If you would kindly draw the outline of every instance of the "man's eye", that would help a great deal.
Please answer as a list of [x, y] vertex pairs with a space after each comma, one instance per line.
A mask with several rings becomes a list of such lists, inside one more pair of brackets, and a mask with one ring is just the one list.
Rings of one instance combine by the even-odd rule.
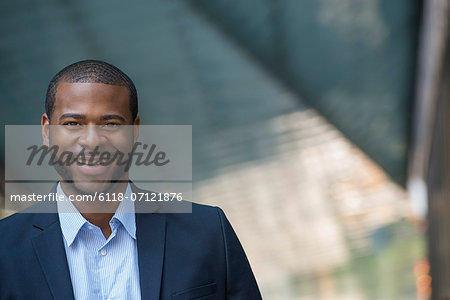
[[117, 128], [121, 125], [120, 124], [114, 123], [109, 123], [105, 124], [105, 127], [110, 128]]
[[72, 122], [67, 122], [62, 125], [69, 126], [76, 126], [81, 125], [77, 122], [71, 121]]

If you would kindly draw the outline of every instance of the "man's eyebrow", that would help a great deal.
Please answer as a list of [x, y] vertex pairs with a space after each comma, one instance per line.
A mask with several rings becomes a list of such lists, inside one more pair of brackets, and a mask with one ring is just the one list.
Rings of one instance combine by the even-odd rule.
[[125, 118], [121, 117], [123, 116], [112, 114], [108, 115], [104, 115], [100, 117], [100, 120], [104, 121], [109, 120], [115, 119], [118, 120], [125, 122], [126, 122]]
[[86, 117], [84, 115], [71, 113], [68, 113], [61, 115], [59, 119], [60, 121], [65, 118], [82, 119], [86, 119]]

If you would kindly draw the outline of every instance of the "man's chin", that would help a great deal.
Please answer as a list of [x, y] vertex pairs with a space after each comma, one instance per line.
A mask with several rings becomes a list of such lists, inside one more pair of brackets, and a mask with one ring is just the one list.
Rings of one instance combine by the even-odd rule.
[[79, 181], [73, 180], [72, 184], [76, 191], [80, 194], [93, 194], [97, 193], [108, 192], [114, 184], [114, 182], [110, 181], [101, 180], [95, 181]]

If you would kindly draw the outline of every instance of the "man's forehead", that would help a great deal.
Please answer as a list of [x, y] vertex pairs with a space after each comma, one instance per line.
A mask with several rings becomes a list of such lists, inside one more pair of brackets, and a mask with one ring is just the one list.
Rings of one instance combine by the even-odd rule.
[[112, 95], [129, 97], [128, 87], [121, 85], [115, 85], [96, 82], [71, 82], [61, 81], [58, 85], [56, 91], [56, 98], [63, 97], [68, 95], [72, 96], [76, 96], [80, 95], [84, 96], [92, 94]]
[[121, 112], [121, 113], [126, 115], [130, 114], [129, 101], [130, 101], [127, 87], [123, 86], [98, 83], [93, 83], [77, 82], [75, 83], [61, 82], [58, 86], [55, 99], [55, 107], [54, 111], [62, 113], [70, 111], [74, 112], [95, 113]]

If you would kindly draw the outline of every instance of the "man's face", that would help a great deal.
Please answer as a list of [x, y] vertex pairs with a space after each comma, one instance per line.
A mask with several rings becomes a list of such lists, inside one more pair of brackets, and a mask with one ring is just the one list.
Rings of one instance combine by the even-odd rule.
[[[57, 88], [53, 113], [50, 119], [44, 114], [42, 118], [44, 144], [50, 147], [57, 144], [59, 155], [64, 151], [73, 153], [74, 157], [84, 150], [84, 161], [81, 156], [79, 162], [56, 167], [62, 181], [68, 182], [77, 193], [91, 193], [109, 191], [116, 180], [123, 181], [128, 181], [128, 172], [124, 172], [124, 166], [118, 166], [116, 162], [103, 165], [99, 164], [100, 153], [108, 152], [112, 156], [117, 153], [125, 154], [125, 158], [132, 149], [137, 137], [137, 126], [123, 126], [127, 125], [139, 125], [139, 118], [133, 121], [130, 109], [129, 93], [127, 87], [97, 83], [74, 83], [60, 82]], [[100, 152], [92, 156], [93, 150]], [[50, 124], [60, 126], [46, 126]]]

